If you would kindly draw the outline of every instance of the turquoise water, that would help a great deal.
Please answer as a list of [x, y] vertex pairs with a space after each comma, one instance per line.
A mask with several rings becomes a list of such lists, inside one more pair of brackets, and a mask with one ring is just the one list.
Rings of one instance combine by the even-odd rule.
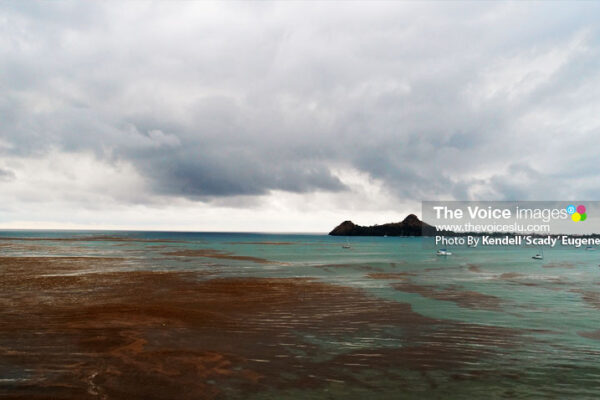
[[[410, 304], [413, 311], [425, 317], [453, 323], [502, 328], [518, 331], [515, 336], [497, 338], [497, 343], [487, 338], [485, 342], [472, 341], [454, 330], [440, 330], [440, 343], [429, 343], [436, 348], [443, 342], [443, 350], [484, 348], [480, 355], [449, 368], [403, 368], [402, 363], [371, 366], [351, 372], [358, 382], [373, 382], [371, 387], [332, 380], [324, 389], [272, 389], [253, 394], [254, 398], [318, 398], [325, 391], [332, 398], [594, 398], [600, 397], [600, 252], [571, 248], [544, 249], [544, 261], [530, 259], [539, 249], [506, 247], [457, 248], [451, 257], [437, 257], [433, 248], [423, 245], [421, 238], [371, 237], [333, 237], [321, 235], [222, 233], [17, 231], [0, 232], [0, 241], [12, 244], [1, 249], [3, 256], [93, 256], [126, 258], [114, 269], [187, 270], [210, 272], [206, 279], [217, 277], [255, 277], [310, 278], [327, 283], [356, 288], [378, 299]], [[359, 349], [390, 349], [406, 347], [406, 327], [401, 323], [382, 329], [335, 339], [325, 333], [306, 335], [305, 339], [321, 347], [326, 355], [338, 355]], [[164, 255], [190, 250], [212, 249], [240, 259]], [[342, 248], [348, 242], [352, 248]]]

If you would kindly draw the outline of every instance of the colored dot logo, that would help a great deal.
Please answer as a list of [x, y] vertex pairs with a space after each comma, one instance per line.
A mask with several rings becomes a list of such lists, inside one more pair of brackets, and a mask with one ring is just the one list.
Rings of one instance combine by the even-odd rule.
[[575, 222], [585, 221], [587, 219], [586, 208], [584, 205], [579, 205], [576, 207], [573, 205], [568, 205], [566, 208], [568, 214], [571, 215], [571, 219]]

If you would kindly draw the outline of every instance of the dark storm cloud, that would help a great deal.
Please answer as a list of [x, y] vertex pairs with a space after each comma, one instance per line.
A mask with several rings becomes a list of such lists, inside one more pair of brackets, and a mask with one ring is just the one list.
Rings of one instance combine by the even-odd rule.
[[[272, 3], [62, 3], [6, 2], [0, 6], [0, 112], [2, 116], [0, 154], [36, 158], [53, 148], [66, 152], [88, 151], [108, 163], [131, 162], [156, 194], [208, 199], [214, 196], [259, 195], [274, 189], [298, 193], [347, 190], [347, 186], [332, 171], [351, 167], [383, 182], [398, 199], [471, 198], [558, 198], [570, 184], [581, 193], [592, 193], [591, 186], [567, 171], [573, 163], [586, 172], [597, 162], [599, 123], [592, 111], [598, 107], [600, 46], [595, 18], [599, 11], [597, 4], [429, 3], [318, 3], [300, 4]], [[565, 153], [577, 143], [576, 155]], [[598, 179], [598, 172], [593, 172], [589, 182]]]

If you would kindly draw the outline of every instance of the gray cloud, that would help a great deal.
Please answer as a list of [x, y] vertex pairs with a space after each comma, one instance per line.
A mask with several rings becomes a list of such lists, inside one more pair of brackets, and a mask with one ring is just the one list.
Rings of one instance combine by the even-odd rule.
[[15, 175], [13, 171], [5, 169], [0, 168], [0, 181], [10, 181], [14, 179], [15, 179]]
[[[148, 183], [149, 194], [207, 201], [214, 197], [262, 195], [274, 190], [302, 193], [350, 190], [333, 171], [337, 168], [352, 168], [384, 183], [397, 199], [533, 199], [558, 198], [574, 188], [584, 196], [596, 194], [599, 121], [596, 116], [600, 96], [598, 5], [593, 3], [437, 3], [253, 3], [58, 3], [4, 2], [0, 7], [0, 74], [1, 155], [35, 158], [49, 151], [90, 152], [107, 163], [130, 162]], [[590, 174], [584, 182], [578, 169]]]

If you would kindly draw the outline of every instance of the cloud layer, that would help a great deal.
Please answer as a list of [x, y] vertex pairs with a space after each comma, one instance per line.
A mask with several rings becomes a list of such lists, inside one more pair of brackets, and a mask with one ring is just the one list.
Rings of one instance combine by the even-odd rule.
[[[337, 217], [336, 210], [376, 213], [393, 210], [396, 203], [413, 207], [423, 199], [594, 199], [600, 197], [598, 164], [600, 124], [600, 38], [596, 20], [600, 7], [594, 3], [323, 3], [92, 2], [45, 3], [13, 1], [0, 5], [0, 185], [5, 221], [16, 221], [26, 203], [51, 198], [57, 222], [66, 208], [90, 209], [93, 197], [131, 211], [136, 206], [160, 207], [182, 201], [202, 207], [265, 209], [284, 198], [287, 202], [280, 212], [304, 213], [298, 205], [306, 202]], [[369, 189], [378, 186], [377, 199]]]

